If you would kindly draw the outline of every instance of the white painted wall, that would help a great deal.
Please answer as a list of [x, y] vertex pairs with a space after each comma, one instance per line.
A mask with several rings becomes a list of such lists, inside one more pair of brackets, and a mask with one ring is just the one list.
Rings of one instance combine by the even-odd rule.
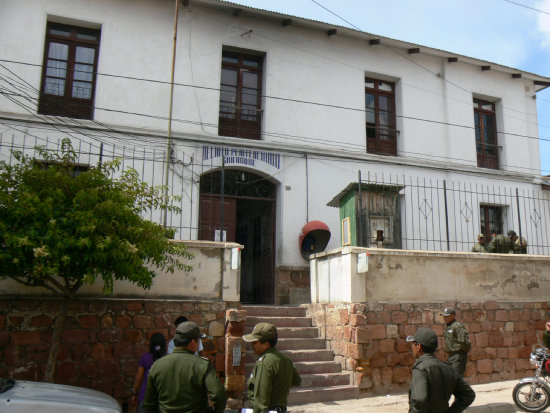
[[[300, 229], [308, 220], [322, 220], [330, 226], [333, 234], [328, 249], [340, 246], [340, 226], [338, 210], [325, 205], [362, 171], [363, 177], [402, 176], [424, 179], [457, 181], [525, 190], [540, 190], [540, 185], [532, 184], [540, 167], [538, 140], [538, 136], [533, 82], [525, 73], [523, 79], [512, 79], [511, 75], [497, 70], [480, 71], [481, 62], [469, 63], [461, 57], [457, 63], [448, 63], [446, 58], [427, 53], [408, 55], [407, 47], [369, 46], [366, 40], [339, 35], [328, 37], [325, 31], [295, 24], [284, 28], [278, 19], [253, 18], [244, 14], [237, 18], [228, 10], [203, 7], [200, 1], [192, 1], [189, 7], [180, 7], [175, 81], [173, 134], [178, 157], [196, 162], [192, 175], [189, 167], [178, 166], [173, 190], [184, 197], [186, 228], [179, 237], [197, 239], [198, 195], [197, 181], [200, 174], [219, 168], [219, 164], [201, 162], [202, 144], [227, 145], [232, 148], [249, 147], [280, 153], [283, 165], [280, 170], [267, 169], [260, 163], [250, 171], [268, 176], [278, 185], [276, 265], [306, 265], [297, 248]], [[131, 133], [123, 138], [110, 131], [101, 136], [101, 140], [131, 145], [142, 145], [161, 159], [167, 123], [172, 46], [174, 3], [168, 0], [72, 0], [68, 2], [60, 0], [0, 0], [0, 58], [5, 60], [0, 68], [3, 77], [8, 68], [38, 90], [40, 85], [45, 30], [47, 19], [102, 28], [94, 120], [111, 128]], [[217, 136], [221, 52], [224, 45], [265, 53], [263, 138], [260, 142]], [[399, 156], [395, 158], [366, 154], [364, 102], [364, 75], [395, 81]], [[497, 105], [501, 171], [490, 171], [477, 168], [472, 100], [475, 96], [493, 100]], [[0, 96], [0, 116], [22, 120], [23, 129], [3, 128], [3, 141], [15, 134], [19, 140], [23, 132], [42, 137], [59, 137], [64, 134], [76, 135], [74, 130], [45, 130], [31, 123], [36, 117]], [[141, 168], [148, 179], [162, 172], [147, 164]], [[479, 224], [479, 207], [474, 205], [474, 225]], [[478, 232], [469, 224], [460, 231]], [[84, 120], [81, 124], [97, 127], [97, 123]], [[147, 79], [153, 82], [104, 75]], [[543, 244], [550, 244], [546, 233]], [[6, 60], [39, 66], [10, 63]], [[306, 183], [306, 153], [308, 178]]]

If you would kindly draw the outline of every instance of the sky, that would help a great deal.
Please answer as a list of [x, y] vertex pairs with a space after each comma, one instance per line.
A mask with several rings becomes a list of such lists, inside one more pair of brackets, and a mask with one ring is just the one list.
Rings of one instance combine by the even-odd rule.
[[[354, 28], [373, 34], [418, 44], [492, 62], [545, 76], [550, 78], [550, 0], [342, 0], [229, 0], [235, 3]], [[550, 88], [537, 93], [537, 101], [542, 175], [550, 175]]]

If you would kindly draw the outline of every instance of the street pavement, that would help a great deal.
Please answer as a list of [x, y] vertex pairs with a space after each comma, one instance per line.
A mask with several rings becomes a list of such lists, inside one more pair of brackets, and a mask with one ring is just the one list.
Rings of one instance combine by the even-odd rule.
[[[328, 402], [314, 403], [296, 406], [289, 406], [289, 413], [348, 413], [360, 411], [362, 413], [404, 413], [408, 412], [408, 394], [373, 396], [350, 400]], [[472, 405], [465, 411], [469, 413], [513, 413], [521, 411], [515, 407], [512, 398], [512, 391], [518, 380], [508, 381], [474, 385], [472, 387], [476, 394], [476, 398]]]

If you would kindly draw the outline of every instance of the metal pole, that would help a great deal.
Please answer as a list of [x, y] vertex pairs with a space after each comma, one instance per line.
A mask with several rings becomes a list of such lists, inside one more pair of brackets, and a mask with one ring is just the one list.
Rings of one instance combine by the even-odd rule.
[[520, 204], [519, 199], [519, 192], [517, 187], [516, 190], [516, 198], [518, 214], [518, 221], [519, 229], [518, 227], [519, 233], [520, 245], [521, 243], [522, 236], [521, 223]]
[[221, 180], [221, 188], [220, 193], [221, 191], [220, 208], [220, 242], [223, 242], [223, 233], [224, 211], [224, 188], [225, 172], [224, 174], [225, 168], [225, 157], [226, 156], [222, 155], [222, 159]]
[[[168, 196], [169, 169], [171, 158], [171, 139], [172, 119], [173, 105], [174, 85], [177, 38], [177, 31], [179, 11], [179, 0], [175, 0], [174, 32], [173, 39], [172, 61], [171, 72], [170, 94], [168, 127], [167, 134], [167, 142], [166, 161], [164, 183], [164, 196], [165, 202], [167, 202]], [[168, 209], [165, 208], [163, 224], [166, 228], [167, 224]]]
[[306, 179], [306, 223], [309, 222], [309, 182], [308, 163], [308, 156], [306, 152], [305, 157]]
[[448, 214], [447, 197], [446, 182], [447, 181], [443, 180], [444, 197], [445, 211], [446, 232], [447, 242], [447, 248], [449, 252], [450, 250], [449, 229]]
[[362, 183], [361, 176], [361, 172], [359, 169], [358, 174], [358, 187], [359, 209], [359, 239], [358, 246], [363, 246], [363, 233], [362, 214], [362, 196], [361, 181]]

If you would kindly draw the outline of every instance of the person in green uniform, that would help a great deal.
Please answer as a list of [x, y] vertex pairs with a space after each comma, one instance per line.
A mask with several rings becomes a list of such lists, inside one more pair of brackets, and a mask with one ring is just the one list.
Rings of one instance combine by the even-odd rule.
[[455, 368], [460, 375], [464, 375], [469, 352], [471, 348], [471, 343], [467, 332], [463, 324], [456, 320], [456, 311], [452, 308], [444, 308], [441, 314], [443, 316], [445, 324], [444, 331], [444, 340], [445, 350], [448, 354], [448, 358], [447, 362]]
[[485, 235], [483, 234], [479, 234], [477, 238], [477, 243], [472, 247], [471, 252], [484, 253], [488, 252], [485, 246]]
[[515, 231], [511, 230], [509, 231], [508, 232], [508, 236], [510, 240], [512, 246], [512, 250], [514, 254], [527, 254], [527, 242], [525, 238], [523, 237], [518, 237]]
[[209, 410], [209, 397], [215, 413], [224, 413], [227, 399], [225, 390], [209, 360], [195, 355], [198, 348], [201, 335], [199, 327], [196, 323], [187, 321], [178, 325], [174, 339], [175, 348], [173, 352], [156, 361], [151, 368], [149, 373], [143, 406], [145, 407], [147, 413], [163, 413], [179, 411], [189, 413], [204, 413]]
[[[439, 413], [448, 412], [459, 413], [464, 411], [475, 399], [475, 392], [450, 365], [437, 359], [434, 354], [438, 344], [438, 340], [434, 331], [428, 328], [419, 328], [413, 336], [407, 336], [406, 341], [411, 343], [411, 348], [415, 361], [412, 370], [412, 377], [409, 392], [409, 413]], [[454, 395], [454, 401], [449, 408], [450, 395]]]
[[491, 230], [492, 239], [487, 248], [488, 253], [502, 253], [506, 254], [512, 252], [512, 244], [508, 238], [502, 234], [497, 234], [496, 228]]
[[277, 330], [274, 325], [267, 323], [258, 323], [254, 328], [252, 333], [243, 336], [244, 341], [252, 343], [254, 352], [259, 356], [248, 382], [248, 392], [249, 404], [254, 413], [273, 411], [284, 413], [287, 409], [287, 399], [291, 386], [297, 386], [301, 384], [301, 379], [295, 367], [289, 357], [281, 353], [275, 348], [277, 341]]

